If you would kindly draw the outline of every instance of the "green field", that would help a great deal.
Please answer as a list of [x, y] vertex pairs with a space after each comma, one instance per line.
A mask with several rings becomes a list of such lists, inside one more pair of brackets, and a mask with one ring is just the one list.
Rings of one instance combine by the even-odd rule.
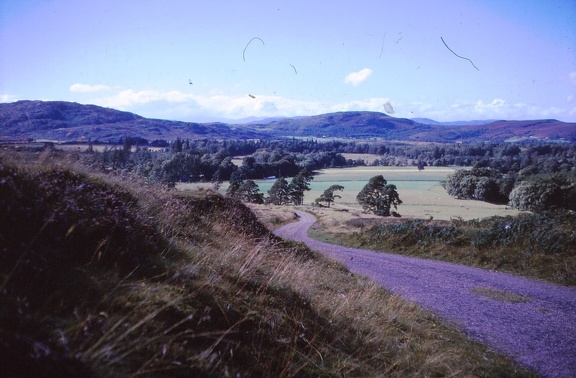
[[[457, 169], [446, 167], [428, 167], [421, 171], [414, 167], [355, 167], [353, 168], [335, 168], [320, 170], [310, 184], [311, 190], [305, 194], [304, 203], [310, 206], [329, 186], [337, 184], [344, 186], [344, 191], [336, 193], [343, 197], [336, 200], [335, 207], [353, 210], [361, 210], [356, 200], [356, 196], [372, 176], [381, 174], [391, 184], [396, 185], [403, 203], [397, 211], [405, 217], [443, 219], [447, 220], [456, 217], [467, 219], [482, 218], [495, 215], [514, 215], [518, 212], [505, 206], [470, 200], [460, 200], [450, 197], [441, 185], [441, 181]], [[176, 186], [183, 190], [202, 187], [207, 188], [213, 186], [210, 184], [200, 183], [181, 183]], [[275, 180], [255, 180], [261, 191], [266, 195]], [[224, 194], [228, 186], [226, 181], [220, 188], [220, 193]]]

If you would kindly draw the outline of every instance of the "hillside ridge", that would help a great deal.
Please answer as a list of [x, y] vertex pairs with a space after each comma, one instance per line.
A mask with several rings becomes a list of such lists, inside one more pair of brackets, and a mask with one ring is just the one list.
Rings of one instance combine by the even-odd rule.
[[202, 139], [272, 139], [298, 137], [325, 138], [375, 139], [446, 143], [487, 141], [496, 142], [530, 140], [550, 140], [570, 142], [576, 141], [576, 123], [567, 123], [553, 119], [480, 121], [444, 122], [420, 119], [423, 123], [409, 119], [392, 117], [383, 113], [367, 111], [344, 111], [311, 116], [282, 118], [271, 118], [245, 124], [231, 124], [219, 122], [201, 123], [146, 118], [132, 113], [98, 106], [61, 101], [33, 101], [25, 100], [12, 103], [0, 103], [0, 141], [15, 140], [51, 140], [61, 142], [79, 142], [96, 141], [112, 143], [126, 137], [150, 140], [173, 140], [177, 138]]

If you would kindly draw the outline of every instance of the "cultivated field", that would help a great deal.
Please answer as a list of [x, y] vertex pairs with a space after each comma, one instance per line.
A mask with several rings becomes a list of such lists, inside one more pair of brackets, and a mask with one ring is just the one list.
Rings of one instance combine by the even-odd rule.
[[[420, 172], [416, 167], [355, 167], [353, 168], [338, 168], [321, 170], [310, 184], [311, 190], [306, 193], [304, 201], [305, 205], [311, 205], [322, 193], [326, 189], [332, 185], [338, 184], [344, 186], [344, 191], [335, 193], [343, 197], [337, 200], [331, 209], [319, 209], [319, 214], [331, 212], [331, 217], [374, 217], [367, 214], [362, 214], [362, 209], [356, 201], [356, 196], [372, 176], [381, 174], [391, 184], [396, 185], [403, 204], [398, 207], [398, 212], [405, 218], [421, 218], [428, 219], [432, 217], [437, 220], [447, 220], [457, 217], [468, 219], [482, 218], [497, 215], [515, 215], [519, 212], [506, 206], [490, 204], [482, 201], [466, 200], [460, 200], [450, 197], [441, 185], [441, 181], [454, 172], [456, 168], [442, 167], [428, 167]], [[275, 180], [255, 180], [261, 191], [266, 194]], [[182, 190], [202, 187], [209, 188], [212, 184], [181, 183], [176, 186]], [[224, 194], [229, 183], [223, 183], [219, 191]]]

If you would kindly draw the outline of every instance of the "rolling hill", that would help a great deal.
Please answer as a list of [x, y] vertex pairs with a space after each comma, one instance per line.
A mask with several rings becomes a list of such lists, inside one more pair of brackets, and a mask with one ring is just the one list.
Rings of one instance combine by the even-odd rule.
[[70, 102], [19, 101], [12, 103], [0, 103], [0, 141], [5, 140], [26, 139], [64, 141], [88, 141], [115, 142], [124, 137], [137, 137], [152, 141], [158, 139], [172, 140], [178, 137], [194, 139], [203, 138], [260, 138], [266, 136], [253, 132], [248, 129], [222, 123], [195, 123], [145, 118], [132, 113], [91, 105], [86, 105]]
[[576, 141], [576, 123], [567, 123], [556, 120], [496, 121], [458, 122], [442, 123], [427, 119], [421, 121], [392, 117], [383, 113], [362, 111], [339, 112], [305, 117], [281, 118], [271, 118], [246, 124], [208, 123], [198, 123], [145, 118], [132, 113], [91, 105], [86, 105], [70, 102], [20, 101], [0, 104], [0, 141], [30, 139], [35, 140], [116, 142], [123, 137], [137, 137], [151, 141], [159, 139], [172, 140], [178, 137], [194, 139], [213, 138], [253, 139], [286, 138], [290, 137], [376, 139], [422, 142], [463, 142], [486, 141], [497, 142], [521, 140], [561, 140], [571, 142]]
[[295, 119], [286, 119], [258, 125], [252, 125], [259, 131], [268, 133], [277, 137], [332, 137], [361, 139], [366, 138], [380, 138], [388, 140], [397, 140], [427, 142], [486, 141], [498, 142], [527, 139], [542, 140], [555, 140], [576, 141], [576, 123], [567, 123], [555, 120], [497, 121], [472, 125], [424, 124], [412, 120], [392, 117], [376, 112], [340, 112]]

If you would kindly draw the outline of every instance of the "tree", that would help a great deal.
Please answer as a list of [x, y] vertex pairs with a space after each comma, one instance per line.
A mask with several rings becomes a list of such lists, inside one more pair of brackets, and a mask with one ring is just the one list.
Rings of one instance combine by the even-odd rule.
[[387, 182], [382, 175], [378, 175], [371, 178], [361, 191], [357, 194], [357, 201], [365, 211], [370, 211], [377, 215], [384, 216], [390, 216], [391, 214], [390, 210], [392, 205], [397, 210], [397, 205], [402, 204], [396, 186], [392, 184], [387, 184]]
[[536, 212], [540, 212], [557, 208], [561, 209], [576, 210], [576, 175], [568, 173], [555, 173], [553, 174], [540, 174], [532, 176], [516, 185], [510, 194], [510, 206], [522, 210], [527, 210]]
[[172, 150], [173, 152], [178, 153], [182, 152], [182, 142], [180, 138], [178, 137], [172, 144]]
[[253, 203], [260, 204], [264, 203], [263, 193], [261, 193], [257, 184], [252, 180], [249, 179], [242, 182], [236, 192], [235, 197], [241, 200], [241, 201]]
[[126, 137], [123, 144], [123, 153], [129, 156], [132, 150], [132, 142], [131, 138]]
[[462, 169], [448, 176], [444, 183], [444, 187], [451, 196], [461, 199], [472, 199], [494, 203], [507, 203], [510, 187], [508, 178], [504, 175], [493, 168], [477, 167], [468, 170]]
[[312, 174], [308, 171], [304, 169], [299, 172], [291, 181], [289, 185], [290, 196], [292, 201], [295, 205], [303, 205], [304, 191], [309, 191], [310, 189], [309, 183], [313, 178]]
[[341, 191], [345, 188], [344, 187], [340, 185], [333, 185], [326, 189], [320, 197], [315, 200], [316, 204], [322, 202], [327, 203], [327, 207], [330, 207], [331, 203], [334, 203], [335, 199], [336, 198], [340, 198], [342, 197], [333, 193], [336, 191]]
[[425, 168], [425, 163], [423, 161], [419, 160], [417, 164], [417, 167], [419, 171], [424, 170]]
[[240, 187], [242, 183], [246, 180], [247, 177], [243, 170], [239, 169], [238, 169], [232, 173], [230, 177], [229, 184], [229, 186], [226, 192], [227, 195], [231, 197], [236, 197], [236, 193]]
[[280, 176], [275, 182], [267, 193], [268, 193], [268, 197], [266, 200], [267, 203], [277, 205], [286, 205], [291, 203], [291, 197], [290, 192], [289, 185], [286, 179]]

